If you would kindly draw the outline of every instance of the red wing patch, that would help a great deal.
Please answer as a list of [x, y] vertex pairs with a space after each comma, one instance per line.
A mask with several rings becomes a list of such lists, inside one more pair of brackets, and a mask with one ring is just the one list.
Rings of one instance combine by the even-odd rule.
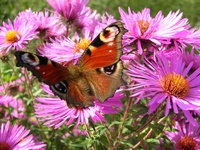
[[18, 51], [15, 54], [17, 61], [17, 66], [25, 67], [26, 68], [30, 71], [38, 78], [40, 82], [43, 82], [50, 85], [53, 84], [54, 84], [65, 79], [69, 75], [69, 71], [66, 68], [59, 64], [53, 61], [52, 61], [45, 57], [40, 56], [26, 52]]

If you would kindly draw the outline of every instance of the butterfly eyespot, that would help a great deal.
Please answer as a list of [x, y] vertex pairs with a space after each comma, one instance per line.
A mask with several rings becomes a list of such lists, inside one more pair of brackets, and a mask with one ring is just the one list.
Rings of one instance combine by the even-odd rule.
[[104, 67], [104, 72], [109, 75], [113, 74], [116, 70], [116, 66], [117, 68], [116, 64], [111, 65], [106, 67]]
[[86, 50], [86, 54], [90, 56], [91, 56], [91, 50], [89, 48]]
[[104, 37], [105, 36], [111, 31], [109, 30], [105, 30], [103, 33]]
[[26, 53], [22, 55], [21, 54], [21, 59], [24, 63], [29, 64], [33, 66], [37, 66], [39, 63], [37, 59], [35, 58], [37, 57], [33, 57], [35, 56], [27, 53]]
[[67, 82], [62, 81], [53, 85], [54, 89], [58, 91], [59, 92], [63, 93], [67, 93], [68, 86]]

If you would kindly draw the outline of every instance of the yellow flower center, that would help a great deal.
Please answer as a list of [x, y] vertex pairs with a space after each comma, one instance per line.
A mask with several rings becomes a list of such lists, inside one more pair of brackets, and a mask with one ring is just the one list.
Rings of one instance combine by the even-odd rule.
[[150, 24], [149, 23], [149, 22], [143, 20], [139, 20], [138, 23], [138, 25], [140, 29], [142, 36], [148, 29]]
[[5, 142], [0, 142], [0, 150], [12, 150], [11, 146], [7, 143]]
[[195, 150], [198, 145], [196, 141], [196, 140], [189, 136], [184, 136], [180, 139], [181, 140], [176, 143], [176, 148], [177, 146], [178, 150]]
[[74, 49], [74, 51], [80, 53], [81, 51], [80, 52], [81, 49], [84, 50], [88, 47], [91, 42], [91, 41], [87, 39], [84, 39], [80, 40], [80, 42], [76, 43], [76, 45]]
[[5, 39], [6, 43], [12, 43], [17, 42], [20, 38], [21, 36], [19, 32], [12, 30], [13, 31], [8, 31], [6, 34]]
[[163, 90], [167, 92], [169, 94], [174, 96], [178, 98], [182, 98], [182, 99], [186, 97], [188, 94], [190, 89], [190, 85], [189, 83], [182, 75], [173, 73], [170, 73], [165, 75], [159, 80]]

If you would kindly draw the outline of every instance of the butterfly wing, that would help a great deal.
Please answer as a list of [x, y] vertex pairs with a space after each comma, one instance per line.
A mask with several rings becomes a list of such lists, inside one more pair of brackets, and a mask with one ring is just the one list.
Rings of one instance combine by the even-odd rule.
[[[74, 106], [78, 108], [86, 108], [90, 106], [94, 106], [93, 102], [93, 98], [90, 92], [89, 86], [88, 85], [86, 79], [82, 78], [79, 78], [75, 80], [68, 80], [68, 83], [66, 80], [62, 81], [59, 82], [53, 85], [50, 85], [50, 89], [52, 90], [54, 94], [59, 96], [62, 100], [63, 99], [67, 101], [68, 108], [69, 106], [70, 108]], [[62, 90], [63, 89], [65, 90]]]
[[69, 72], [66, 68], [59, 64], [45, 57], [40, 56], [35, 54], [33, 54], [26, 52], [20, 51], [16, 51], [15, 54], [17, 61], [17, 66], [24, 67], [28, 69], [30, 71], [38, 78], [40, 82], [43, 82], [49, 85], [55, 84], [59, 82], [57, 81], [61, 81], [67, 77], [65, 76], [69, 76]]
[[104, 102], [107, 98], [112, 97], [117, 89], [121, 86], [123, 82], [122, 77], [122, 63], [123, 62], [119, 61], [118, 62], [114, 64], [103, 68], [99, 68], [94, 70], [91, 70], [86, 72], [87, 76], [87, 79], [91, 88], [92, 94], [93, 92], [94, 97], [98, 98], [101, 102]]
[[124, 34], [125, 30], [123, 27], [123, 25], [120, 21], [116, 21], [118, 22], [113, 23], [107, 27], [95, 38], [84, 52], [77, 64], [77, 65], [88, 69], [99, 68], [105, 67], [113, 64], [119, 61], [120, 57], [122, 53], [122, 35]]
[[122, 35], [124, 34], [125, 30], [122, 23], [118, 21], [112, 24], [107, 27], [96, 37], [85, 51], [80, 59], [77, 64], [79, 66], [83, 68], [84, 68], [86, 76], [94, 96], [100, 100], [102, 102], [113, 95], [115, 91], [119, 88], [122, 83], [123, 82], [121, 78], [122, 76], [122, 64], [120, 60], [120, 57], [122, 53]]
[[30, 71], [38, 78], [40, 82], [44, 82], [45, 84], [49, 85], [54, 94], [58, 96], [62, 99], [66, 100], [69, 107], [75, 106], [76, 107], [85, 107], [92, 106], [94, 105], [91, 99], [91, 95], [89, 89], [86, 79], [82, 78], [72, 78], [72, 76], [68, 69], [61, 65], [60, 64], [48, 59], [48, 58], [22, 51], [16, 51], [15, 54], [17, 61], [17, 66], [24, 67], [28, 69]]

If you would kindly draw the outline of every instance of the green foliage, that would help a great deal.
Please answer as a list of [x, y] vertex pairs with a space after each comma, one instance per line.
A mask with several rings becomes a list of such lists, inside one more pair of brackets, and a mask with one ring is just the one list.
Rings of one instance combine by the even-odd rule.
[[[200, 26], [199, 24], [200, 20], [200, 7], [196, 7], [200, 5], [200, 1], [198, 0], [186, 0], [178, 1], [170, 0], [166, 1], [162, 0], [157, 1], [153, 0], [118, 0], [120, 1], [114, 0], [113, 1], [107, 0], [99, 0], [101, 1], [94, 0], [90, 0], [89, 4], [88, 5], [99, 13], [103, 14], [107, 12], [112, 15], [119, 19], [118, 7], [120, 7], [127, 11], [128, 7], [129, 7], [136, 12], [140, 11], [145, 8], [150, 8], [152, 16], [155, 16], [158, 12], [158, 11], [162, 10], [163, 14], [166, 15], [172, 10], [172, 11], [176, 11], [180, 9], [180, 11], [184, 13], [183, 15], [184, 17], [189, 19], [190, 24], [194, 27], [196, 27]], [[50, 9], [50, 7], [45, 0], [40, 1], [32, 0], [28, 1], [24, 0], [17, 1], [11, 0], [1, 0], [0, 3], [0, 20], [8, 21], [7, 20], [8, 18], [13, 19], [17, 13], [23, 10], [30, 8], [34, 11], [40, 11], [46, 9]]]
[[196, 6], [198, 6], [200, 5], [200, 1], [196, 0], [186, 0], [178, 1], [170, 0], [166, 1], [162, 0], [154, 1], [156, 0], [121, 0], [117, 1], [103, 0], [99, 1], [93, 0], [91, 0], [89, 4], [89, 6], [90, 6], [95, 9], [102, 14], [106, 12], [107, 12], [112, 15], [119, 19], [119, 14], [117, 10], [119, 6], [125, 10], [129, 9], [127, 8], [129, 7], [136, 12], [143, 10], [145, 8], [150, 8], [152, 16], [154, 16], [161, 10], [165, 16], [166, 15], [172, 10], [174, 12], [180, 9], [180, 11], [184, 13], [184, 17], [189, 19], [189, 23], [190, 22], [192, 26], [199, 26], [200, 17], [199, 19], [200, 13], [200, 8]]

